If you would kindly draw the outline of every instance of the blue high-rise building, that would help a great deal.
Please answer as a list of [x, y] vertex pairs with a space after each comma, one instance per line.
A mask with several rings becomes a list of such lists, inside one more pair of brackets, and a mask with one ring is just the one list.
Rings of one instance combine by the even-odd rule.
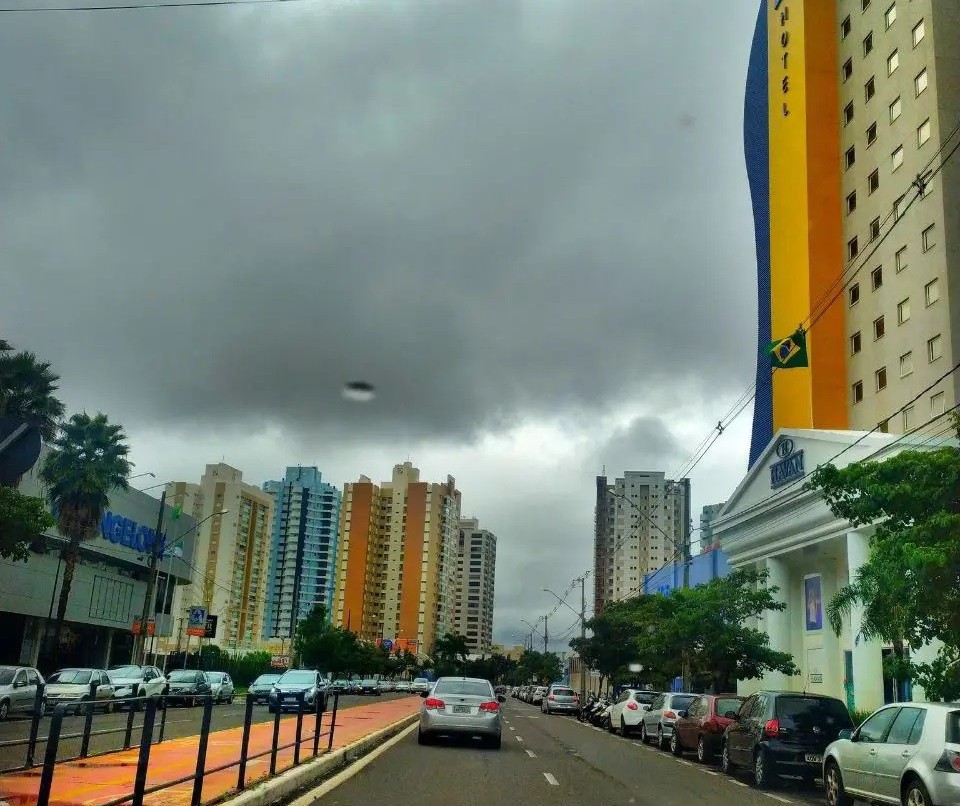
[[308, 616], [316, 604], [324, 604], [329, 619], [332, 609], [337, 555], [341, 494], [337, 488], [322, 481], [318, 467], [287, 467], [284, 481], [266, 481], [262, 489], [274, 495], [276, 501], [273, 528], [264, 622], [264, 639], [288, 639], [294, 637], [298, 622]]

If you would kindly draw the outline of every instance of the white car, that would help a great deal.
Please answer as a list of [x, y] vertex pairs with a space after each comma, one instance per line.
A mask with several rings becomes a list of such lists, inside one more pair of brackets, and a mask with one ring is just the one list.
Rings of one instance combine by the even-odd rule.
[[648, 710], [655, 695], [650, 691], [635, 689], [624, 689], [611, 707], [609, 730], [617, 731], [624, 736], [639, 728], [643, 714]]
[[205, 675], [211, 686], [211, 692], [214, 703], [223, 702], [229, 704], [233, 703], [235, 690], [233, 682], [229, 674], [222, 672], [206, 672]]
[[[108, 670], [108, 675], [114, 687], [114, 701], [130, 700], [133, 696], [133, 687], [137, 685], [137, 696], [142, 703], [143, 698], [158, 698], [168, 691], [168, 680], [159, 669], [153, 666], [122, 665], [113, 667]], [[139, 703], [134, 703], [134, 707], [139, 707]]]

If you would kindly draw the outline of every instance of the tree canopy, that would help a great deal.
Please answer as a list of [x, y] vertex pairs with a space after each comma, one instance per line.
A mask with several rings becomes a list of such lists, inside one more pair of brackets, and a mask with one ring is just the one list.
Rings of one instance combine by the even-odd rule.
[[0, 557], [15, 560], [26, 560], [29, 556], [29, 546], [42, 538], [45, 530], [53, 526], [54, 520], [48, 511], [43, 500], [33, 496], [25, 495], [12, 488], [0, 486]]

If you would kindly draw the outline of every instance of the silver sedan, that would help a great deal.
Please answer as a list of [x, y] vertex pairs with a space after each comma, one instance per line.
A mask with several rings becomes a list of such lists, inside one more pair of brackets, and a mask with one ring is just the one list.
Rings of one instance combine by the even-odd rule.
[[454, 736], [479, 737], [488, 748], [499, 749], [501, 745], [502, 720], [500, 704], [505, 701], [505, 697], [496, 695], [489, 681], [477, 678], [453, 677], [440, 677], [428, 692], [422, 694], [418, 735], [418, 743], [422, 745], [429, 744], [439, 735]]

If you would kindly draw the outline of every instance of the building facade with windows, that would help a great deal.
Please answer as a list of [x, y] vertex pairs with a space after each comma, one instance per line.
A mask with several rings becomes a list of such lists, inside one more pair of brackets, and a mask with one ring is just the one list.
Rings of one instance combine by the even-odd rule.
[[370, 642], [390, 640], [395, 651], [406, 649], [419, 654], [428, 654], [438, 636], [454, 631], [458, 581], [457, 565], [461, 495], [452, 476], [442, 483], [421, 482], [419, 469], [407, 462], [394, 466], [391, 481], [375, 484], [366, 476], [344, 486], [340, 520], [337, 579], [335, 593], [335, 625], [349, 629]]
[[690, 543], [690, 479], [674, 481], [666, 478], [664, 473], [648, 471], [627, 471], [610, 485], [606, 476], [597, 476], [596, 484], [594, 566], [594, 613], [599, 614], [608, 603], [643, 593], [644, 576], [688, 555]]
[[496, 555], [497, 538], [492, 532], [480, 528], [478, 519], [462, 519], [459, 525], [457, 560], [458, 579], [454, 621], [455, 632], [465, 637], [471, 653], [488, 653], [492, 651], [493, 643], [492, 638], [495, 589]]
[[264, 638], [270, 640], [287, 640], [295, 637], [297, 624], [309, 615], [317, 605], [322, 605], [330, 619], [332, 611], [340, 511], [340, 492], [335, 486], [323, 482], [318, 467], [287, 467], [283, 481], [266, 481], [262, 488], [274, 498], [274, 509], [264, 623]]
[[[931, 0], [764, 0], [760, 6], [748, 71], [745, 104], [745, 153], [754, 211], [759, 298], [757, 389], [750, 459], [751, 465], [782, 428], [911, 430], [957, 403], [957, 377], [934, 383], [951, 369], [960, 350], [960, 291], [951, 283], [960, 265], [960, 158], [952, 151], [960, 140], [960, 67], [955, 56], [960, 20], [955, 4]], [[772, 372], [765, 345], [790, 335], [800, 322], [807, 331], [809, 367]]]

